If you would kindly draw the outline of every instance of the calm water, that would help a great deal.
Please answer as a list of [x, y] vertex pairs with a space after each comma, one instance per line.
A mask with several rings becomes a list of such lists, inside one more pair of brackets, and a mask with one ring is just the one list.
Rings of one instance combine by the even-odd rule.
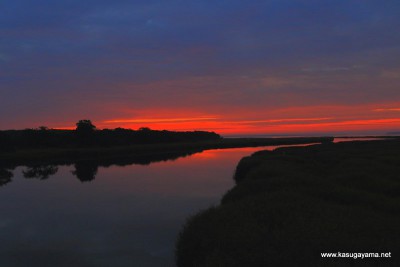
[[121, 266], [174, 266], [174, 247], [177, 236], [183, 224], [189, 216], [218, 203], [223, 194], [233, 186], [233, 173], [238, 162], [241, 158], [259, 150], [276, 147], [260, 147], [219, 150], [210, 150], [181, 158], [144, 165], [132, 164], [133, 165], [101, 167], [92, 162], [82, 165], [46, 166], [35, 169], [24, 167], [15, 168], [12, 180], [0, 187], [0, 266], [12, 267], [79, 266], [97, 267], [108, 266], [116, 267]]

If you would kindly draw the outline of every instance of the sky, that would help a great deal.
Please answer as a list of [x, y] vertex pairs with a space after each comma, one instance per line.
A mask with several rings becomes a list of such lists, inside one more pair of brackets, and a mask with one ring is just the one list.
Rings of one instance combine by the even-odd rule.
[[52, 128], [73, 128], [79, 119], [90, 119], [99, 128], [132, 128], [149, 127], [153, 129], [184, 130], [210, 130], [225, 135], [265, 134], [278, 135], [349, 133], [367, 134], [400, 131], [400, 1], [396, 0], [258, 0], [145, 0], [115, 1], [95, 0], [5, 0], [0, 2], [0, 129], [20, 129], [44, 126]]

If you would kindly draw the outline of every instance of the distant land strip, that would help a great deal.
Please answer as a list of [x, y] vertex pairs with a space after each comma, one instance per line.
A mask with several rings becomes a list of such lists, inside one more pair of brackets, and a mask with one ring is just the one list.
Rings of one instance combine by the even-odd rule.
[[20, 149], [10, 152], [6, 152], [0, 153], [0, 167], [14, 167], [24, 165], [47, 164], [56, 164], [61, 162], [96, 159], [113, 159], [129, 157], [142, 157], [167, 154], [179, 152], [195, 153], [211, 149], [239, 148], [248, 147], [288, 145], [332, 142], [334, 137], [297, 137], [295, 138], [224, 138], [213, 140], [190, 142], [163, 143], [151, 144], [140, 144], [125, 146], [112, 146], [104, 147], [100, 146], [84, 147], [54, 148], [42, 148]]

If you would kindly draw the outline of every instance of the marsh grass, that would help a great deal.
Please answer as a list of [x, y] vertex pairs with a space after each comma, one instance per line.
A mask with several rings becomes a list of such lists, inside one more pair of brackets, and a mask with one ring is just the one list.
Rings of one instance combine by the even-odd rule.
[[[179, 237], [176, 247], [177, 265], [186, 267], [195, 266], [400, 266], [400, 141], [372, 141], [319, 145], [304, 147], [282, 148], [272, 152], [259, 152], [242, 159], [238, 165], [235, 176], [236, 186], [227, 192], [223, 197], [220, 205], [204, 211], [189, 219]], [[389, 259], [323, 259], [319, 254], [323, 252], [392, 252], [393, 257]]]

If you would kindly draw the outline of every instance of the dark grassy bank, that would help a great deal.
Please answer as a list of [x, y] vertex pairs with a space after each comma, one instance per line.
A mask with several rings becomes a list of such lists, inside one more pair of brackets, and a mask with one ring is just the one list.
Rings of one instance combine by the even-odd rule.
[[[307, 147], [280, 148], [275, 151], [261, 151], [240, 160], [235, 174], [236, 186], [224, 196], [219, 206], [208, 209], [189, 219], [178, 239], [176, 249], [177, 267], [207, 266], [400, 266], [400, 140], [384, 140], [315, 145]], [[341, 258], [331, 259], [321, 258], [322, 252], [391, 252], [392, 259], [376, 258], [357, 259]]]

